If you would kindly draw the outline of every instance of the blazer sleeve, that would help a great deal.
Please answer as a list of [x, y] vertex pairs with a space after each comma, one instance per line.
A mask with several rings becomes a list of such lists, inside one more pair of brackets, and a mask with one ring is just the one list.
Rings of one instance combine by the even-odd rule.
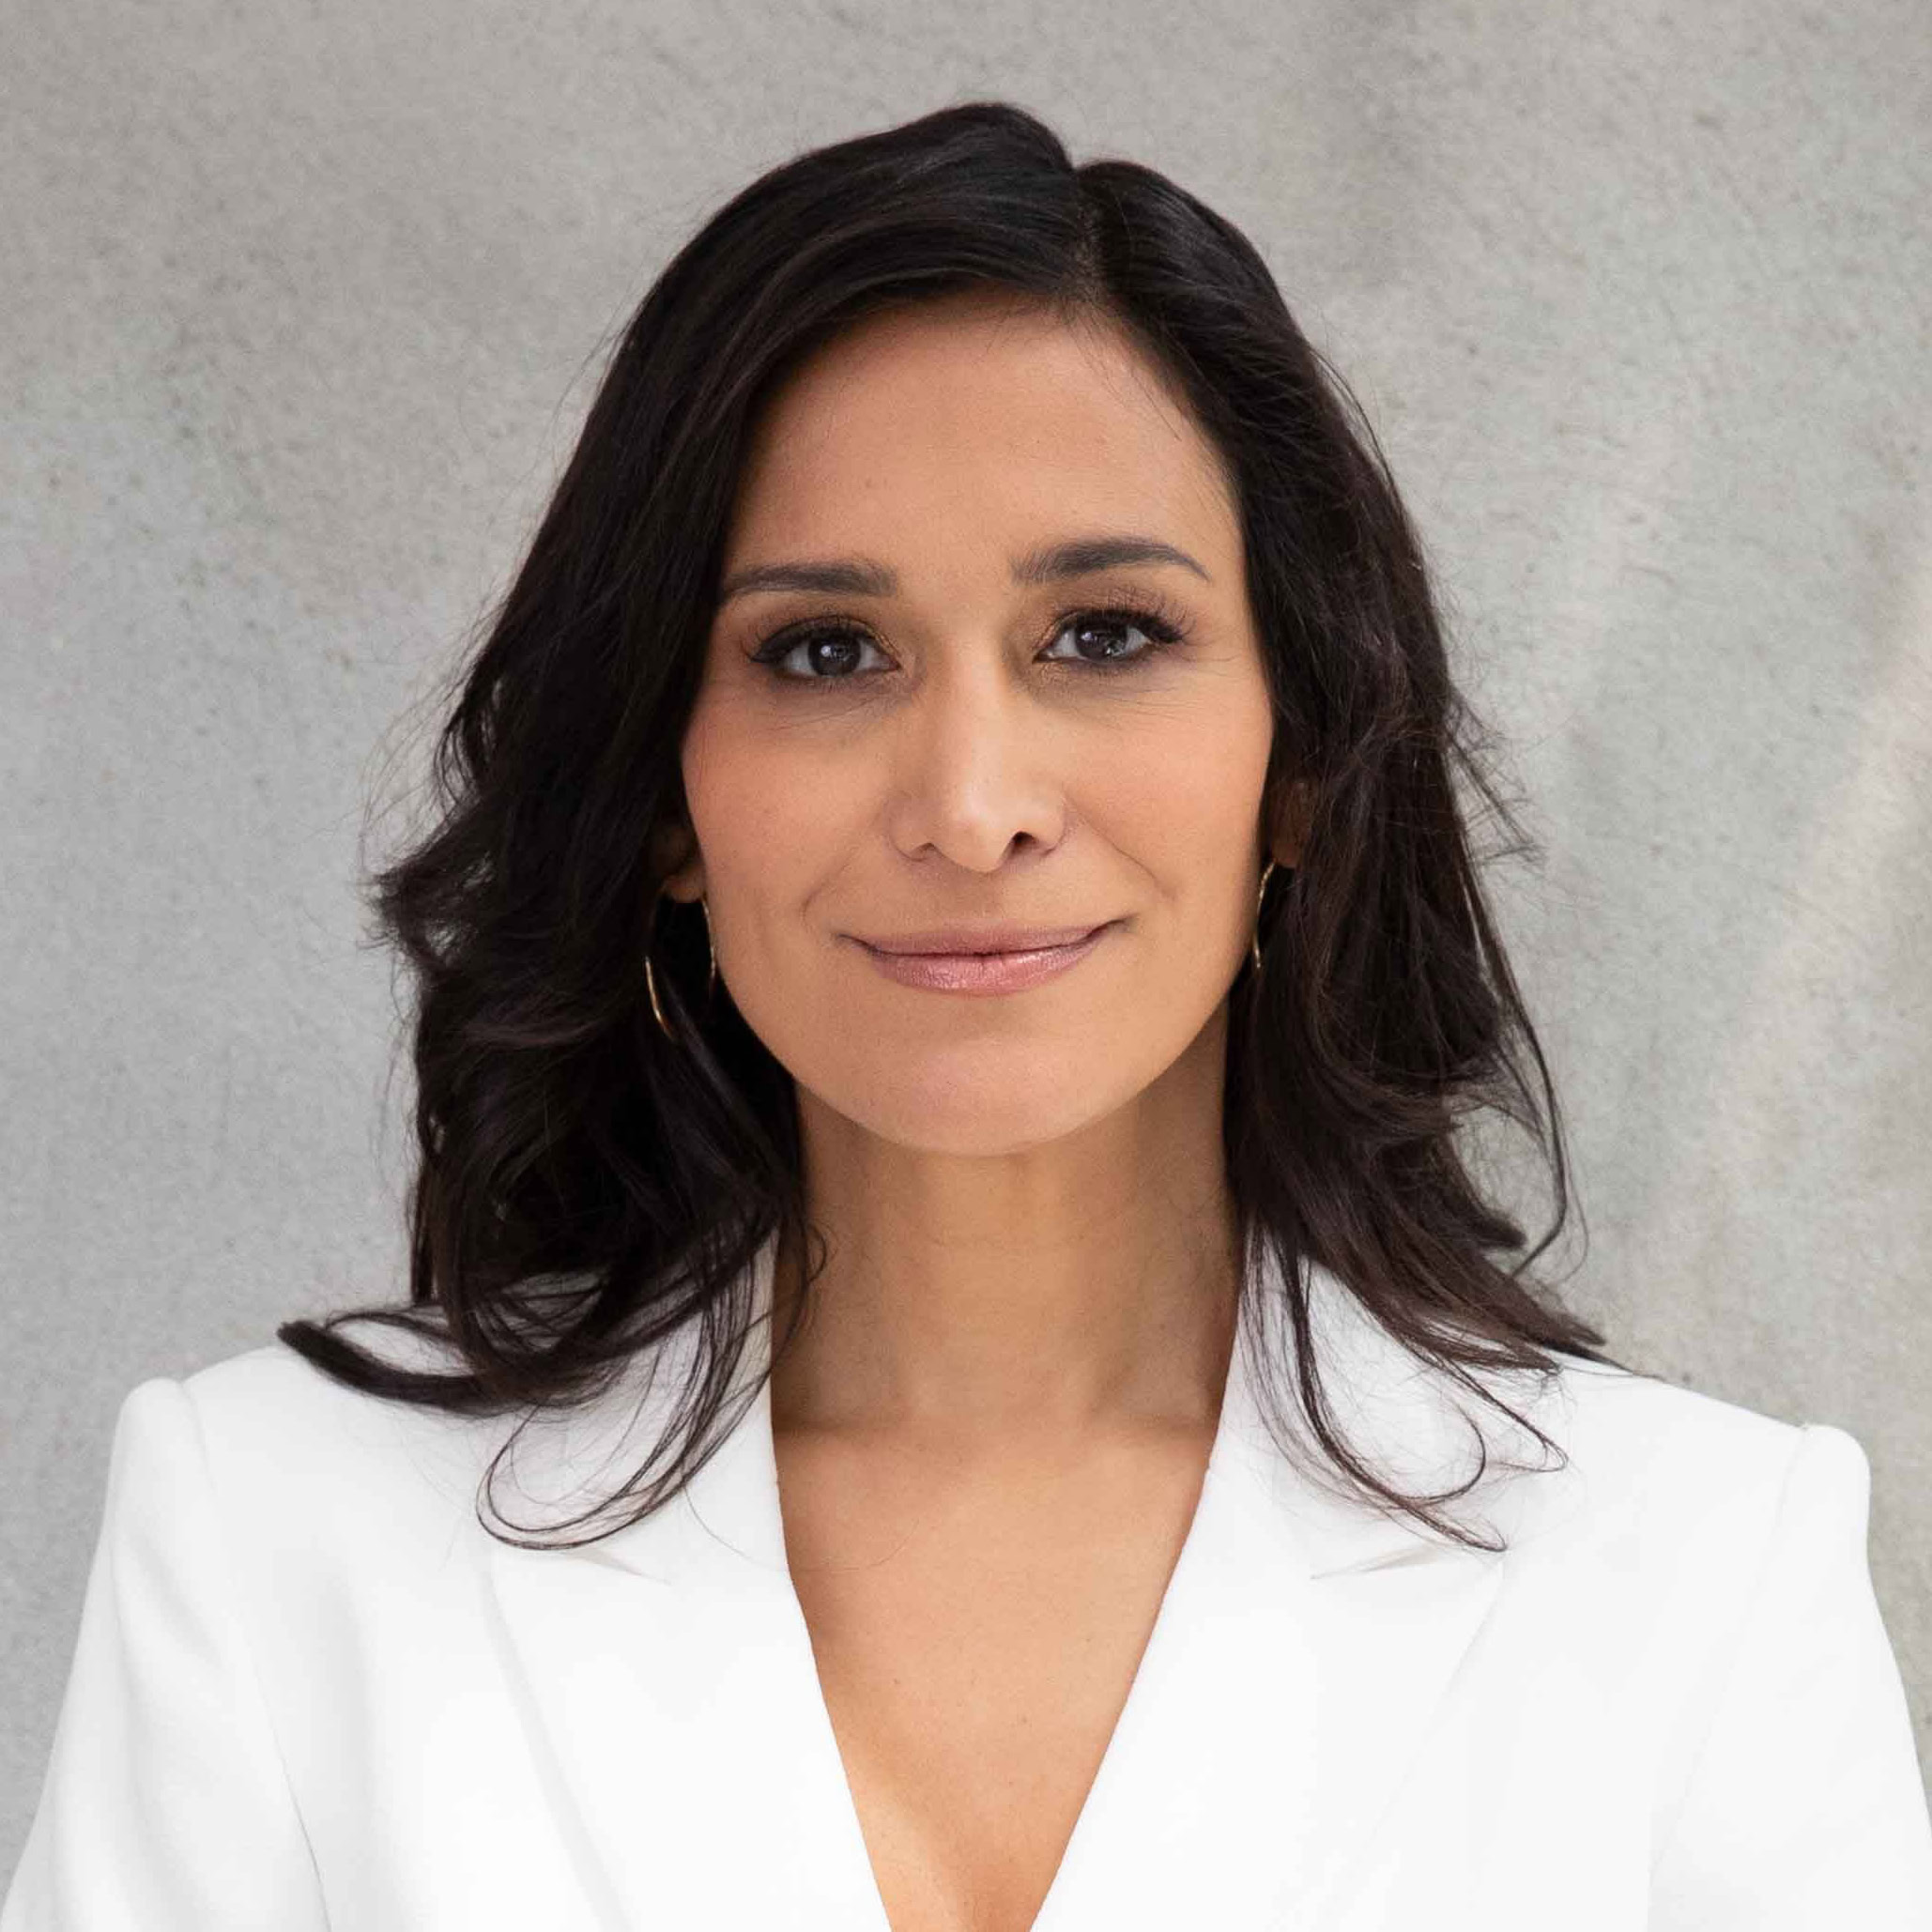
[[236, 1610], [229, 1564], [192, 1396], [179, 1382], [155, 1377], [126, 1396], [115, 1423], [103, 1516], [84, 1592], [79, 1633], [38, 1809], [0, 1915], [0, 1932], [326, 1932], [328, 1922], [316, 1872]]
[[1932, 1932], [1932, 1830], [1902, 1681], [1871, 1585], [1866, 1547], [1870, 1465], [1857, 1439], [1836, 1427], [1805, 1425], [1790, 1464], [1762, 1573], [1725, 1658], [1710, 1723], [1654, 1863], [1651, 1932]]

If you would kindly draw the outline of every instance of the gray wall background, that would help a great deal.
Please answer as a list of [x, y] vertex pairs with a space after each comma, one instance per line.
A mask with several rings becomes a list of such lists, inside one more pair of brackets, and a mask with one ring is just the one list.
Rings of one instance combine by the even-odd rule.
[[13, 0], [0, 70], [0, 1038], [5, 1481], [0, 1500], [0, 1871], [10, 1870], [38, 1789], [97, 1526], [113, 1412], [130, 1387], [261, 1342], [289, 1315], [401, 1291], [405, 1073], [388, 1081], [395, 1017], [387, 959], [363, 945], [355, 888], [364, 807], [419, 756], [406, 726], [508, 571], [579, 421], [603, 348], [677, 240], [747, 176], [801, 147], [983, 93], [1042, 111], [1081, 157], [1123, 152], [1168, 170], [1243, 225], [1366, 401], [1438, 562], [1474, 698], [1504, 734], [1547, 866], [1498, 873], [1502, 910], [1566, 1106], [1591, 1246], [1570, 1291], [1631, 1358], [1733, 1402], [1850, 1429], [1874, 1462], [1873, 1569], [1925, 1746], [1932, 1743], [1932, 505], [1929, 500], [1932, 22], [1922, 0], [1585, 5], [984, 0], [966, 12], [833, 0], [346, 2]]

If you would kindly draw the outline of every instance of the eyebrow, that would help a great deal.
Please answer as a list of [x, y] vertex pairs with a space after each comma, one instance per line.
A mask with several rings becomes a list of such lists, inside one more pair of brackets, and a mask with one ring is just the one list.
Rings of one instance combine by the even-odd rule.
[[[1127, 534], [1084, 536], [1037, 547], [1012, 561], [1012, 580], [1020, 585], [1041, 585], [1128, 565], [1165, 564], [1185, 568], [1211, 584], [1209, 573], [1188, 553], [1155, 538]], [[836, 594], [889, 597], [898, 593], [898, 577], [891, 569], [864, 559], [783, 561], [735, 572], [720, 588], [719, 606], [740, 595], [767, 591], [824, 592]]]

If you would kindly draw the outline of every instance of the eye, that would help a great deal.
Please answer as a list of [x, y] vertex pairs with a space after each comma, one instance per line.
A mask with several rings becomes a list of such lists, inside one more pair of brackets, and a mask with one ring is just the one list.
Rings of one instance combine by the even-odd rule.
[[[1074, 665], [1102, 673], [1129, 667], [1185, 639], [1188, 626], [1180, 612], [1151, 599], [1087, 606], [1056, 619], [1049, 651], [1065, 636], [1075, 640], [1075, 655], [1042, 655], [1041, 662]], [[877, 646], [853, 620], [818, 620], [779, 631], [751, 654], [751, 662], [769, 667], [783, 681], [797, 682], [848, 682], [861, 670], [863, 652]], [[1088, 639], [1098, 640], [1096, 655], [1082, 654]], [[1137, 647], [1129, 641], [1136, 633], [1143, 641]]]
[[[838, 682], [850, 675], [859, 653], [872, 643], [859, 629], [844, 621], [818, 623], [788, 629], [766, 640], [752, 656], [751, 662], [772, 667], [778, 676], [791, 682]], [[815, 667], [810, 669], [781, 668], [794, 657]]]
[[[1077, 651], [1082, 639], [1098, 638], [1101, 652], [1097, 657], [1047, 658], [1049, 662], [1074, 662], [1101, 670], [1136, 664], [1180, 641], [1186, 631], [1177, 617], [1136, 604], [1112, 604], [1073, 614], [1063, 620], [1054, 636], [1074, 637]], [[1137, 632], [1146, 641], [1138, 649], [1125, 641]]]

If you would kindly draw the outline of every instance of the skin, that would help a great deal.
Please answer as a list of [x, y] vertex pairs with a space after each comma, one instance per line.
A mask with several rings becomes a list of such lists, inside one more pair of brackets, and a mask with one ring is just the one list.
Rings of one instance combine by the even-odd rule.
[[[889, 593], [759, 589], [720, 603], [682, 758], [693, 836], [667, 892], [708, 902], [719, 976], [750, 1026], [796, 1079], [812, 1216], [831, 1240], [809, 1326], [774, 1371], [770, 1393], [789, 1558], [876, 1877], [896, 1932], [1020, 1932], [1033, 1921], [1113, 1727], [1195, 1508], [1233, 1346], [1238, 1246], [1219, 1141], [1228, 995], [1250, 942], [1263, 863], [1296, 864], [1299, 830], [1261, 820], [1272, 725], [1233, 489], [1215, 449], [1127, 337], [1001, 296], [970, 295], [865, 322], [817, 353], [776, 395], [759, 426], [733, 513], [722, 576], [796, 560], [865, 559], [896, 575]], [[1122, 922], [1072, 971], [1019, 993], [975, 997], [905, 987], [883, 975], [849, 936], [1005, 918], [1050, 926]], [[1153, 536], [1198, 562], [1119, 565], [1062, 582], [1015, 583], [1012, 560], [1073, 536]], [[1184, 616], [1188, 636], [1162, 649], [1130, 621], [1068, 621], [1099, 599], [1152, 593]], [[858, 635], [768, 667], [751, 657], [782, 626], [839, 618]], [[774, 1289], [782, 1311], [795, 1293], [796, 1257], [781, 1255]], [[1138, 662], [1096, 668], [1110, 646]]]

